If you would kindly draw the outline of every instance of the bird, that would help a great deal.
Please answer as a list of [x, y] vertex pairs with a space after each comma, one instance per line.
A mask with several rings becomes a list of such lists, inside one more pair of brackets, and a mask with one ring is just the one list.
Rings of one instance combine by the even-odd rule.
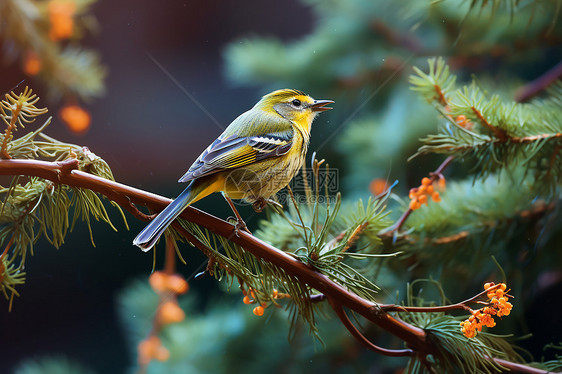
[[222, 192], [237, 217], [237, 229], [245, 225], [230, 199], [240, 199], [252, 204], [257, 212], [264, 208], [270, 198], [287, 185], [298, 172], [305, 160], [310, 138], [312, 122], [319, 113], [333, 108], [325, 106], [335, 102], [331, 100], [316, 100], [298, 89], [280, 89], [265, 95], [249, 110], [238, 116], [215, 141], [206, 148], [178, 182], [188, 183], [187, 187], [138, 234], [132, 243], [146, 252], [152, 248], [166, 229], [181, 213], [186, 207], [215, 192]]

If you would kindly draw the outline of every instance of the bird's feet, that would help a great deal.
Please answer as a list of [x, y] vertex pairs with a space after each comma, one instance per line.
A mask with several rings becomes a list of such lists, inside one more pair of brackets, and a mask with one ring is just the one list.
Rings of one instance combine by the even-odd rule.
[[282, 209], [283, 207], [281, 204], [274, 200], [270, 199], [266, 199], [262, 197], [259, 197], [252, 205], [252, 206], [255, 212], [260, 213], [263, 211], [268, 204], [274, 205], [276, 207]]
[[230, 216], [227, 220], [229, 222], [233, 224], [234, 226], [234, 232], [237, 237], [239, 237], [239, 233], [240, 231], [244, 231], [251, 235], [252, 235], [251, 231], [247, 228], [246, 224], [243, 219], [239, 216], [240, 217], [234, 217]]

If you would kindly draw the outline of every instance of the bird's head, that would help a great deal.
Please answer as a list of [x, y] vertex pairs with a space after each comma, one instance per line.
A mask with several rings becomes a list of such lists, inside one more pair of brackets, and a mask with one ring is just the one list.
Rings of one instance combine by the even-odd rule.
[[335, 102], [331, 100], [316, 100], [300, 91], [292, 89], [283, 89], [275, 91], [264, 96], [256, 105], [262, 110], [275, 112], [286, 119], [292, 122], [302, 130], [310, 132], [310, 126], [316, 115], [320, 112], [333, 109], [325, 106]]

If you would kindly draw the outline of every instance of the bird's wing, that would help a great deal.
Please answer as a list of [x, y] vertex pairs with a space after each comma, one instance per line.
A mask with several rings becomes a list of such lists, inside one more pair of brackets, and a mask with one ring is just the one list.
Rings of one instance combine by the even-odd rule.
[[[254, 135], [238, 135], [232, 128], [240, 120], [240, 116], [226, 129], [224, 133], [207, 148], [199, 157], [179, 181], [186, 182], [224, 170], [229, 169], [242, 167], [268, 158], [281, 156], [287, 153], [291, 147], [294, 133], [291, 125], [281, 126], [272, 126], [264, 125], [253, 129]], [[246, 126], [243, 132], [247, 134], [250, 132]], [[269, 132], [264, 132], [265, 129], [274, 130]], [[251, 126], [251, 123], [246, 122], [246, 124]]]

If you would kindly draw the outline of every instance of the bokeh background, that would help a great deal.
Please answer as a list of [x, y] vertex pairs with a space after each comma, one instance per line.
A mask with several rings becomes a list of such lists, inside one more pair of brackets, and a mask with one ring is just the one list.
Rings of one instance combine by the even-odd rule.
[[[352, 197], [369, 197], [369, 183], [376, 178], [399, 179], [402, 193], [442, 160], [430, 157], [409, 163], [405, 160], [417, 150], [417, 139], [436, 128], [435, 112], [408, 90], [407, 81], [412, 65], [425, 66], [426, 57], [446, 55], [458, 75], [465, 79], [476, 73], [507, 96], [561, 61], [561, 31], [548, 4], [539, 1], [535, 11], [523, 6], [514, 13], [501, 6], [495, 14], [486, 5], [469, 13], [469, 1], [445, 0], [434, 9], [428, 1], [242, 1], [221, 0], [199, 1], [173, 0], [166, 1], [100, 0], [92, 4], [87, 14], [97, 20], [96, 32], [88, 32], [77, 43], [96, 51], [107, 70], [104, 95], [79, 102], [92, 115], [89, 130], [79, 134], [70, 131], [57, 113], [68, 97], [49, 99], [49, 84], [22, 72], [20, 55], [12, 58], [13, 46], [3, 37], [5, 63], [0, 74], [0, 89], [6, 93], [18, 84], [31, 86], [43, 99], [40, 104], [48, 107], [54, 119], [46, 132], [56, 139], [85, 146], [108, 162], [117, 181], [173, 198], [184, 187], [175, 183], [207, 145], [211, 143], [237, 115], [250, 108], [264, 94], [275, 88], [299, 88], [316, 98], [336, 100], [335, 110], [324, 114], [315, 121], [311, 148], [340, 172], [340, 189]], [[153, 258], [130, 244], [143, 223], [127, 216], [131, 230], [127, 232], [116, 211], [112, 211], [118, 233], [102, 223], [93, 222], [95, 247], [90, 243], [86, 226], [79, 223], [58, 251], [42, 240], [26, 263], [27, 279], [9, 314], [6, 302], [0, 302], [0, 371], [11, 372], [25, 360], [46, 356], [65, 357], [99, 373], [125, 373], [135, 369], [135, 336], [127, 321], [137, 318], [130, 305], [142, 304], [148, 292], [141, 292], [152, 269]], [[187, 316], [206, 328], [207, 335], [197, 332], [185, 337], [184, 345], [207, 347], [191, 360], [195, 367], [183, 367], [176, 372], [253, 372], [277, 367], [276, 372], [302, 372], [321, 369], [330, 372], [390, 372], [396, 363], [363, 351], [336, 324], [325, 325], [328, 350], [316, 345], [306, 333], [290, 345], [287, 340], [287, 323], [279, 316], [258, 320], [242, 306], [240, 294], [231, 295], [209, 277], [192, 280], [206, 260], [196, 249], [183, 246], [182, 252], [188, 263], [177, 268], [190, 282], [191, 290], [182, 305], [195, 313]], [[231, 214], [220, 196], [212, 196], [196, 204], [199, 208], [224, 218]], [[260, 217], [241, 207], [251, 227], [255, 227]], [[162, 265], [161, 250], [156, 259], [157, 267]], [[151, 369], [170, 372], [164, 366]], [[263, 352], [259, 358], [250, 353]]]

